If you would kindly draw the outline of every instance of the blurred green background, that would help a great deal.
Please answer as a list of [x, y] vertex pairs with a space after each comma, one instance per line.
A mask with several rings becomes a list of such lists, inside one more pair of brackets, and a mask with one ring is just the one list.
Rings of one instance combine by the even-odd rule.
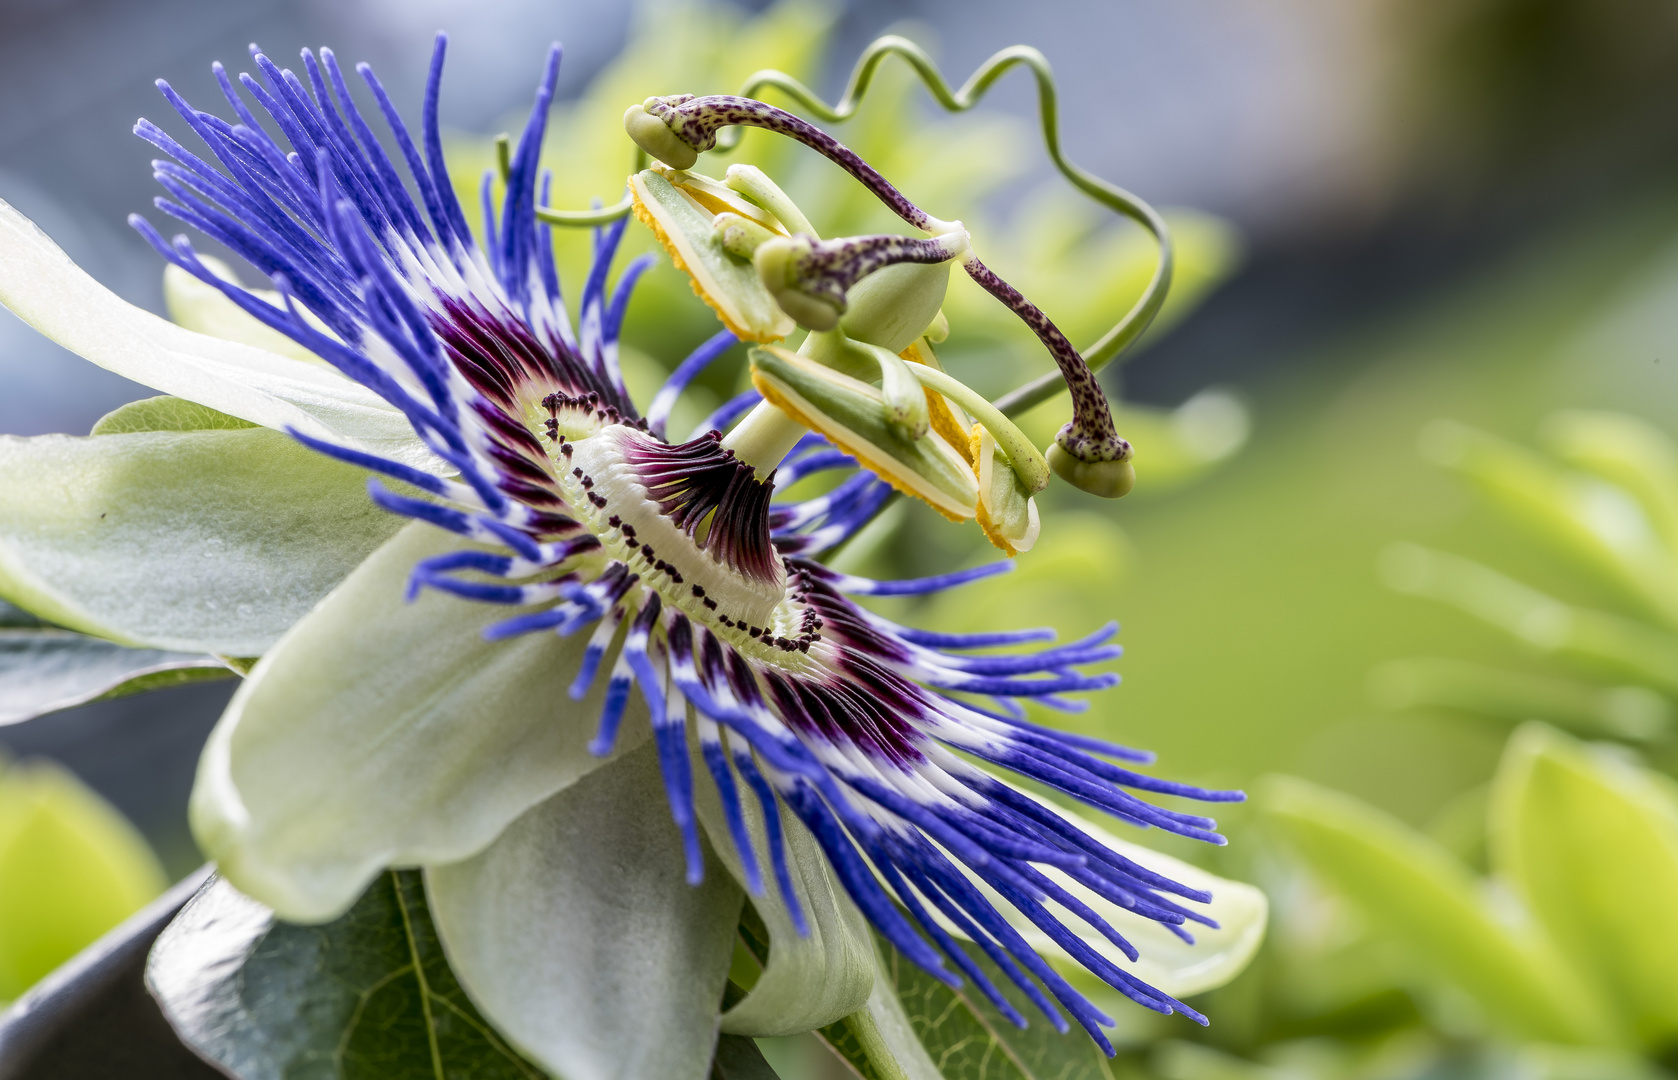
[[[1254, 0], [1197, 14], [1211, 25], [1184, 32], [1160, 3], [1049, 5], [1036, 28], [1023, 9], [920, 4], [905, 31], [946, 51], [950, 76], [1017, 38], [1043, 45], [1105, 35], [1069, 54], [1068, 152], [1170, 209], [1182, 264], [1167, 316], [1127, 367], [1108, 376], [1138, 454], [1136, 493], [1114, 505], [1050, 489], [1041, 541], [1009, 577], [890, 612], [945, 627], [1049, 624], [1072, 636], [1120, 619], [1124, 686], [1053, 722], [1154, 749], [1171, 777], [1248, 788], [1253, 801], [1223, 814], [1229, 848], [1162, 847], [1267, 889], [1274, 913], [1266, 948], [1247, 974], [1194, 1004], [1214, 1018], [1208, 1030], [1127, 1010], [1111, 1075], [1163, 1080], [1658, 1077], [1678, 1070], [1678, 805], [1672, 782], [1678, 668], [1678, 356], [1678, 6], [1655, 0], [1366, 0], [1334, 6]], [[149, 720], [102, 704], [8, 729], [13, 753], [59, 756], [139, 823], [168, 874], [98, 797], [52, 768], [17, 765], [0, 774], [0, 951], [7, 998], [194, 864], [175, 804], [217, 694], [200, 686], [164, 695], [188, 721], [158, 727], [173, 780], [149, 786], [76, 754], [81, 741]], [[945, 118], [891, 65], [843, 137], [932, 213], [967, 221], [985, 258], [1084, 344], [1127, 308], [1153, 265], [1141, 234], [1106, 221], [1044, 172], [1024, 90], [992, 112]], [[663, 91], [730, 92], [755, 68], [782, 66], [830, 92], [841, 86], [851, 51], [899, 14], [880, 6], [784, 4], [756, 14], [687, 4], [646, 9], [620, 44], [608, 34], [555, 116], [556, 205], [614, 199], [631, 160], [617, 121], [625, 102]], [[1024, 330], [960, 280], [951, 291], [945, 365], [981, 389], [998, 393], [1049, 366]], [[879, 575], [917, 574], [994, 557], [978, 533], [903, 504], [842, 556], [848, 567]], [[648, 276], [630, 310], [625, 365], [640, 396], [715, 324], [667, 265]], [[890, 220], [825, 163], [753, 134], [738, 156], [774, 174], [826, 235], [889, 228]], [[9, 902], [26, 873], [76, 893], [92, 865], [121, 877], [123, 901], [96, 912]], [[495, 131], [523, 121], [503, 103], [462, 120], [450, 154], [469, 207]], [[745, 384], [740, 356], [711, 370], [670, 426], [678, 434]], [[811, 1038], [768, 1048], [783, 1076], [844, 1076], [838, 1061]], [[1134, 128], [1107, 119], [1129, 108], [1101, 74], [1114, 64], [1151, 73]], [[76, 842], [23, 842], [26, 797]], [[1193, 103], [1245, 92], [1282, 104], [1221, 112]], [[1057, 401], [1026, 418], [1040, 442], [1064, 419]], [[589, 240], [573, 233], [558, 242], [574, 282]], [[1252, 55], [1250, 67], [1213, 79], [1216, 58]], [[19, 934], [58, 951], [11, 960]], [[1124, 46], [1128, 18], [1162, 55]], [[653, 248], [633, 224], [627, 252]], [[1030, 1075], [1015, 1061], [985, 1075]]]

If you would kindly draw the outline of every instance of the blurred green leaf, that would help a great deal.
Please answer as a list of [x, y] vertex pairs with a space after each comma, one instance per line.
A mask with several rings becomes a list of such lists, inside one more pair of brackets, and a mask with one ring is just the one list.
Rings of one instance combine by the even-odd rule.
[[1627, 1017], [1644, 1046], [1659, 1047], [1678, 1034], [1678, 927], [1668, 915], [1678, 910], [1678, 804], [1671, 782], [1539, 724], [1525, 726], [1512, 738], [1494, 783], [1490, 833], [1493, 867], [1514, 885], [1571, 963]]
[[133, 649], [74, 632], [52, 629], [0, 629], [0, 726], [96, 700], [112, 698], [183, 683], [233, 677], [234, 673], [215, 657], [150, 649]]
[[1212, 1048], [1178, 1040], [1167, 1040], [1157, 1046], [1150, 1058], [1151, 1070], [1163, 1080], [1291, 1080], [1292, 1074], [1269, 1068]]
[[67, 771], [48, 762], [6, 766], [0, 773], [0, 1000], [13, 998], [162, 892], [167, 883], [160, 865], [141, 836], [119, 813]]
[[1670, 436], [1648, 421], [1621, 413], [1568, 410], [1554, 415], [1544, 424], [1545, 442], [1558, 457], [1582, 469], [1589, 470], [1636, 496], [1665, 545], [1669, 556], [1678, 553], [1678, 447]]
[[1671, 625], [1678, 625], [1678, 566], [1665, 549], [1643, 509], [1624, 490], [1595, 479], [1565, 472], [1527, 449], [1456, 422], [1436, 421], [1425, 428], [1420, 439], [1424, 455], [1471, 478], [1495, 499], [1521, 516], [1534, 530], [1536, 536], [1559, 541]]
[[1411, 658], [1387, 662], [1371, 672], [1370, 691], [1375, 703], [1386, 709], [1441, 708], [1492, 717], [1512, 723], [1533, 719], [1545, 720], [1579, 734], [1608, 736], [1633, 741], [1651, 741], [1665, 738], [1673, 732], [1674, 708], [1666, 698], [1640, 686], [1603, 686], [1567, 679], [1503, 670], [1450, 658]]
[[154, 944], [145, 974], [148, 986], [182, 1040], [208, 1060], [244, 1080], [379, 1078], [383, 1080], [436, 1080], [440, 1077], [536, 1080], [543, 1074], [509, 1048], [471, 1004], [449, 967], [431, 921], [420, 872], [407, 870], [382, 873], [350, 911], [330, 924], [303, 927], [277, 921], [271, 911], [217, 878], [199, 892]]
[[1445, 602], [1504, 630], [1541, 652], [1562, 654], [1608, 666], [1671, 693], [1678, 692], [1678, 635], [1616, 614], [1569, 605], [1476, 562], [1411, 544], [1394, 544], [1381, 553], [1380, 570], [1387, 585], [1397, 591]]
[[1406, 946], [1424, 969], [1473, 996], [1498, 1025], [1520, 1036], [1568, 1042], [1612, 1042], [1615, 1034], [1605, 1007], [1539, 936], [1510, 927], [1497, 917], [1469, 870], [1437, 844], [1389, 816], [1352, 798], [1288, 776], [1269, 779], [1257, 801], [1269, 818], [1315, 872]]

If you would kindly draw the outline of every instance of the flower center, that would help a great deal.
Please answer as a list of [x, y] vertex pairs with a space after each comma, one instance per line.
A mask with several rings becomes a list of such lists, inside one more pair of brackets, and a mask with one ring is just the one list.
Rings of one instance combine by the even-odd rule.
[[667, 602], [744, 651], [782, 664], [820, 640], [821, 619], [796, 590], [789, 595], [786, 568], [771, 539], [768, 513], [773, 479], [756, 480], [753, 468], [723, 447], [715, 431], [686, 443], [669, 445], [617, 418], [591, 401], [555, 394], [543, 401], [554, 415], [547, 425], [552, 459], [564, 499], [575, 516], [598, 538], [607, 555], [623, 562]]

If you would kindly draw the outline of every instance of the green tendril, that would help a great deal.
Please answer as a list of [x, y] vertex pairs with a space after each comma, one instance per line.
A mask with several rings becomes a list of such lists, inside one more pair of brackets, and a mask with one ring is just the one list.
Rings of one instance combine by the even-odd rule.
[[[1163, 306], [1171, 281], [1174, 259], [1169, 230], [1162, 217], [1143, 200], [1069, 162], [1062, 152], [1058, 127], [1058, 93], [1050, 65], [1040, 51], [1028, 46], [1014, 46], [997, 52], [979, 66], [959, 89], [953, 90], [930, 56], [913, 42], [894, 34], [876, 39], [860, 56], [838, 105], [830, 106], [800, 81], [783, 72], [766, 68], [747, 78], [740, 96], [756, 98], [767, 87], [779, 90], [821, 121], [839, 124], [853, 117], [879, 66], [887, 56], [896, 55], [906, 60], [938, 104], [954, 114], [972, 109], [1001, 77], [1017, 66], [1029, 67], [1037, 85], [1040, 123], [1047, 155], [1060, 173], [1079, 190], [1098, 203], [1140, 224], [1156, 241], [1159, 251], [1155, 272], [1146, 290], [1128, 313], [1081, 355], [1093, 372], [1116, 359], [1141, 337]], [[1061, 375], [1054, 371], [999, 398], [994, 404], [1007, 415], [1017, 415], [1058, 394], [1065, 387]], [[716, 153], [728, 153], [738, 145], [745, 131], [739, 127], [718, 131]]]
[[[608, 207], [579, 211], [563, 211], [541, 206], [535, 207], [535, 217], [544, 223], [568, 227], [594, 227], [609, 224], [629, 215], [633, 209], [633, 197], [627, 193], [620, 201]], [[504, 186], [510, 178], [511, 150], [509, 134], [503, 133], [496, 137], [496, 151], [500, 175]], [[639, 172], [647, 166], [646, 153], [637, 146], [634, 171]]]

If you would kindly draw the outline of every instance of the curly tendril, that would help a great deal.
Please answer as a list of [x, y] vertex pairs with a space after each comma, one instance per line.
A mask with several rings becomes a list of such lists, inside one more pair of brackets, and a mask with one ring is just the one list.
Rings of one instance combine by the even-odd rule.
[[[1147, 288], [1127, 313], [1080, 356], [1091, 372], [1098, 371], [1128, 350], [1150, 326], [1164, 304], [1173, 275], [1174, 253], [1168, 226], [1158, 212], [1142, 199], [1070, 162], [1060, 148], [1058, 91], [1050, 63], [1037, 48], [1019, 45], [1000, 50], [982, 63], [958, 89], [953, 89], [931, 57], [916, 43], [897, 35], [885, 35], [871, 43], [859, 57], [839, 103], [830, 105], [797, 78], [776, 69], [759, 70], [745, 81], [738, 97], [756, 99], [765, 89], [776, 89], [820, 121], [841, 124], [854, 116], [883, 60], [895, 54], [907, 62], [936, 102], [949, 113], [969, 112], [1006, 73], [1022, 65], [1031, 71], [1037, 88], [1040, 126], [1047, 155], [1058, 171], [1078, 190], [1101, 205], [1138, 223], [1158, 244], [1158, 261]], [[998, 398], [994, 403], [1005, 416], [1016, 416], [1068, 389], [1062, 372], [1050, 372]], [[560, 211], [538, 206], [537, 218], [561, 226], [597, 226], [628, 215], [633, 201], [628, 197], [613, 206], [589, 211]], [[717, 130], [713, 152], [723, 156], [737, 148], [745, 132], [741, 127]]]

